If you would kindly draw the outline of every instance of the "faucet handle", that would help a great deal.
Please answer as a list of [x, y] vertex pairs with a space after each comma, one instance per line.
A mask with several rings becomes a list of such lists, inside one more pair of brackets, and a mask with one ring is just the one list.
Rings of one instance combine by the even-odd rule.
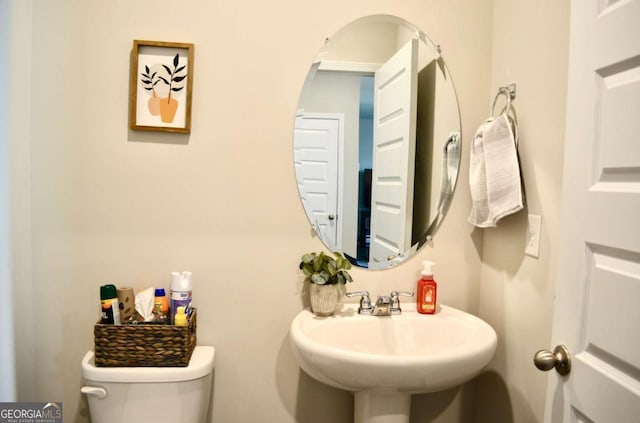
[[350, 292], [346, 292], [345, 295], [348, 297], [360, 296], [364, 298], [369, 298], [370, 296], [369, 292], [365, 290], [365, 291]]
[[412, 292], [400, 291], [392, 291], [390, 295], [391, 299], [391, 305], [390, 309], [392, 314], [399, 314], [401, 311], [399, 297], [400, 295], [405, 296], [411, 297], [415, 294]]
[[348, 297], [361, 296], [360, 305], [358, 312], [360, 314], [371, 314], [373, 307], [372, 308], [369, 292], [365, 290], [366, 291], [350, 292], [344, 293]]
[[390, 294], [391, 298], [398, 298], [398, 296], [406, 296], [410, 297], [414, 296], [414, 292], [400, 291], [392, 291]]

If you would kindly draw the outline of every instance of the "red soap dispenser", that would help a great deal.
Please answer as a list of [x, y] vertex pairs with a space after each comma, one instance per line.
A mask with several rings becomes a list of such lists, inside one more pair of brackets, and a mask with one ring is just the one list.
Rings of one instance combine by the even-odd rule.
[[422, 277], [417, 283], [417, 296], [416, 303], [418, 312], [424, 314], [434, 314], [436, 311], [436, 304], [437, 284], [433, 277], [433, 267], [435, 263], [428, 261], [423, 261], [423, 269], [421, 273]]

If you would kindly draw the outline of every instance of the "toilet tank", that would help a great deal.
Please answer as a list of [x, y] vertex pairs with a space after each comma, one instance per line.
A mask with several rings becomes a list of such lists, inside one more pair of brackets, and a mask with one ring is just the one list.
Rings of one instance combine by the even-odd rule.
[[87, 395], [92, 423], [134, 422], [138, 423], [165, 422], [196, 423], [205, 422], [209, 407], [215, 351], [212, 346], [196, 346], [187, 367], [95, 367], [94, 351], [87, 352], [82, 361], [82, 372], [84, 384], [80, 391]]

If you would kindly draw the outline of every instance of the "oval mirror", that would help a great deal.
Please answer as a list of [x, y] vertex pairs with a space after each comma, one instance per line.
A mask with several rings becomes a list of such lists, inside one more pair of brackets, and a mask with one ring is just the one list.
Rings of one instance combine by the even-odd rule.
[[327, 40], [310, 69], [304, 84], [297, 109], [294, 133], [294, 166], [299, 193], [306, 214], [314, 230], [329, 250], [341, 252], [357, 266], [368, 268], [387, 268], [405, 260], [432, 238], [446, 213], [457, 181], [461, 149], [460, 120], [455, 90], [439, 48], [419, 29], [402, 19], [386, 15], [374, 15], [353, 21]]

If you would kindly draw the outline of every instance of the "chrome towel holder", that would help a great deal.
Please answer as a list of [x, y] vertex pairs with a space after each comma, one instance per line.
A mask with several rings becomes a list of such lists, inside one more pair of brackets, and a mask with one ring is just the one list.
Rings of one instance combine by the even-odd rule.
[[501, 114], [505, 112], [511, 112], [513, 115], [513, 119], [517, 122], [516, 112], [512, 105], [512, 101], [516, 98], [516, 83], [512, 83], [506, 86], [499, 87], [498, 92], [495, 97], [493, 103], [491, 111], [491, 117], [493, 118], [495, 115], [495, 108], [498, 100], [500, 96], [505, 96], [507, 102], [506, 106], [502, 109]]
[[491, 119], [495, 119], [495, 109], [498, 99], [502, 96], [506, 96], [506, 104], [501, 111], [499, 115], [505, 114], [510, 122], [513, 132], [515, 145], [517, 150], [519, 144], [518, 125], [518, 120], [516, 110], [512, 103], [512, 102], [516, 97], [516, 83], [511, 83], [509, 84], [498, 88], [498, 92], [494, 99], [491, 111]]

